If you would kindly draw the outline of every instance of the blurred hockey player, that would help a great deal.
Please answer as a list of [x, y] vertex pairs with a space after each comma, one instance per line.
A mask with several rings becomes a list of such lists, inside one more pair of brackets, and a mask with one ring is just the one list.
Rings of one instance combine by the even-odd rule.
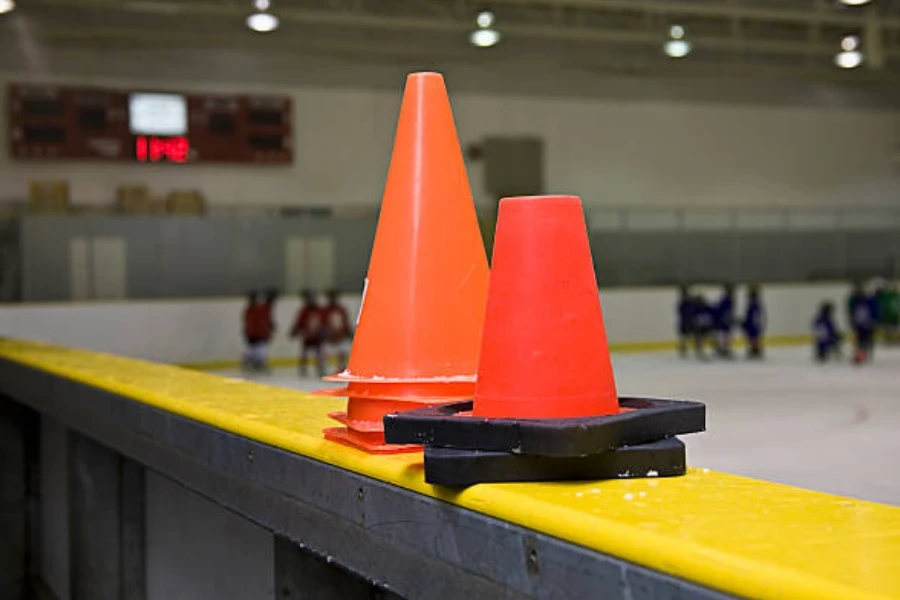
[[732, 358], [731, 343], [732, 329], [734, 325], [734, 289], [732, 285], [727, 284], [723, 286], [723, 291], [721, 296], [713, 311], [714, 325], [716, 336], [716, 350], [719, 357], [726, 358]]
[[267, 355], [268, 345], [274, 330], [274, 324], [271, 317], [271, 308], [264, 293], [252, 292], [248, 296], [248, 303], [243, 314], [243, 328], [246, 345], [246, 349], [243, 358], [242, 364], [245, 369], [255, 371], [267, 371]]
[[678, 349], [679, 355], [683, 358], [687, 358], [689, 342], [693, 336], [694, 332], [694, 324], [695, 302], [687, 286], [681, 286], [679, 291], [680, 295], [676, 307], [678, 342]]
[[812, 332], [814, 340], [814, 355], [816, 360], [821, 363], [826, 362], [831, 356], [840, 356], [840, 346], [842, 337], [834, 321], [834, 305], [830, 302], [825, 301], [821, 304], [817, 314], [812, 324]]
[[763, 345], [762, 341], [766, 323], [765, 308], [762, 301], [760, 290], [758, 286], [751, 286], [748, 290], [747, 304], [745, 316], [741, 325], [747, 340], [748, 349], [747, 354], [747, 359], [762, 359], [763, 355]]
[[347, 311], [340, 301], [338, 292], [334, 290], [329, 290], [326, 296], [326, 303], [322, 310], [324, 323], [323, 350], [326, 364], [330, 363], [333, 357], [336, 361], [338, 373], [346, 368], [351, 334], [351, 328], [350, 319]]
[[310, 355], [315, 363], [318, 376], [322, 377], [326, 373], [322, 353], [322, 346], [324, 327], [323, 310], [318, 304], [314, 292], [305, 289], [300, 296], [303, 303], [288, 335], [292, 338], [299, 338], [301, 343], [299, 366], [301, 376], [308, 376], [308, 370]]
[[275, 319], [275, 309], [279, 294], [278, 290], [274, 288], [270, 288], [264, 291], [264, 302], [268, 312], [268, 316], [271, 327], [271, 334], [274, 334], [277, 330], [277, 323]]
[[900, 341], [900, 294], [895, 283], [891, 282], [884, 282], [876, 295], [878, 304], [877, 311], [879, 319], [879, 327], [883, 334], [885, 343], [894, 344]]
[[876, 301], [874, 295], [867, 294], [862, 284], [856, 283], [847, 301], [848, 319], [854, 332], [855, 344], [853, 359], [854, 364], [860, 365], [871, 361], [874, 347], [874, 339], [878, 318]]
[[698, 359], [703, 360], [707, 360], [704, 347], [714, 326], [714, 308], [709, 305], [702, 294], [699, 294], [694, 297], [694, 309], [692, 323], [692, 330], [694, 341], [695, 351]]

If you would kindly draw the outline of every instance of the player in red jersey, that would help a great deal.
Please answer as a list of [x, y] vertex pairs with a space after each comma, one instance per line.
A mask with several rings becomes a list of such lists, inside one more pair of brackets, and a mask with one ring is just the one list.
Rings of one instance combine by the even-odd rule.
[[345, 307], [340, 303], [339, 294], [336, 290], [330, 290], [327, 294], [327, 301], [323, 309], [325, 330], [324, 343], [324, 351], [326, 362], [330, 362], [333, 356], [336, 360], [338, 373], [346, 368], [352, 330], [349, 316]]
[[248, 303], [243, 314], [243, 329], [246, 347], [243, 359], [243, 368], [258, 371], [267, 371], [267, 350], [268, 344], [274, 330], [274, 324], [272, 317], [271, 305], [264, 293], [252, 292], [248, 296]]
[[312, 354], [319, 377], [323, 376], [325, 368], [322, 353], [322, 344], [324, 335], [324, 311], [317, 303], [315, 295], [309, 290], [305, 290], [300, 294], [303, 304], [297, 315], [295, 322], [290, 332], [290, 338], [300, 338], [301, 347], [300, 352], [300, 376], [307, 376], [309, 355]]

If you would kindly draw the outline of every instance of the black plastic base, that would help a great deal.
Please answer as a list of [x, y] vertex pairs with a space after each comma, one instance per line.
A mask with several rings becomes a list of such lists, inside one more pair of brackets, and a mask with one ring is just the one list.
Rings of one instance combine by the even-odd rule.
[[472, 450], [507, 452], [544, 456], [571, 457], [585, 456], [659, 440], [677, 435], [705, 431], [705, 405], [696, 402], [654, 399], [620, 398], [620, 406], [628, 410], [615, 415], [564, 419], [490, 419], [459, 414], [472, 410], [472, 401], [433, 406], [387, 415], [384, 419], [386, 442], [390, 444], [412, 444]]
[[447, 486], [463, 486], [493, 482], [522, 482], [611, 479], [649, 477], [667, 477], [683, 475], [686, 469], [685, 445], [675, 437], [655, 442], [636, 446], [628, 446], [612, 451], [580, 457], [546, 457], [498, 452], [488, 452], [431, 447], [425, 447], [425, 482]]

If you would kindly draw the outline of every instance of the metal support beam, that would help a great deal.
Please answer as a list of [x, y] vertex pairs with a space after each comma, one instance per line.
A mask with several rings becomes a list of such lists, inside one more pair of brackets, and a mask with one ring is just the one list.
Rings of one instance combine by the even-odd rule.
[[[0, 39], [6, 39], [10, 57], [23, 53], [26, 42], [64, 53], [72, 51], [153, 48], [246, 52], [263, 59], [273, 56], [273, 64], [290, 54], [310, 63], [317, 59], [359, 61], [389, 68], [487, 67], [518, 81], [517, 69], [554, 76], [561, 69], [576, 79], [582, 69], [601, 75], [672, 79], [771, 78], [811, 83], [826, 82], [848, 87], [875, 82], [890, 87], [900, 63], [900, 20], [897, 8], [880, 3], [873, 8], [837, 8], [834, 1], [809, 0], [805, 3], [765, 4], [736, 0], [496, 0], [490, 4], [496, 9], [504, 43], [487, 53], [474, 50], [466, 40], [474, 26], [473, 17], [484, 5], [474, 0], [391, 0], [345, 0], [341, 2], [277, 3], [274, 10], [293, 34], [278, 33], [272, 36], [235, 35], [235, 26], [244, 20], [250, 7], [242, 3], [207, 0], [160, 0], [152, 2], [123, 2], [119, 0], [32, 0], [22, 9], [35, 36], [21, 36], [13, 28], [18, 19], [0, 21]], [[851, 74], [832, 65], [839, 33], [868, 30], [865, 36], [866, 67]], [[687, 61], [670, 61], [662, 51], [667, 23], [682, 22], [696, 51]]]
[[885, 39], [881, 21], [878, 14], [873, 11], [868, 11], [863, 36], [863, 42], [865, 58], [865, 64], [868, 69], [877, 71], [885, 68], [886, 59], [885, 48]]
[[145, 600], [143, 549], [144, 545], [143, 524], [144, 482], [142, 468], [105, 447], [82, 435], [73, 434], [71, 439], [69, 480], [71, 592], [73, 600]]
[[323, 558], [282, 536], [274, 536], [275, 585], [276, 597], [280, 600], [401, 600], [401, 597], [386, 590], [380, 589], [362, 578], [342, 568], [330, 558]]
[[27, 448], [30, 411], [0, 395], [0, 472], [0, 598], [16, 599], [25, 598], [28, 579], [30, 545], [28, 487], [29, 473]]
[[[756, 51], [795, 54], [804, 52], [804, 38], [776, 40], [763, 37], [734, 40], [732, 34], [733, 23], [750, 21], [761, 23], [803, 25], [811, 28], [826, 25], [862, 30], [868, 18], [866, 12], [758, 7], [749, 3], [733, 4], [730, 0], [712, 3], [648, 0], [498, 0], [494, 3], [514, 5], [515, 18], [505, 18], [500, 26], [503, 31], [511, 35], [543, 39], [638, 43], [642, 42], [659, 43], [661, 31], [648, 37], [641, 26], [636, 28], [604, 27], [571, 27], [550, 25], [546, 19], [527, 19], [530, 10], [539, 10], [538, 15], [550, 14], [554, 11], [567, 10], [591, 16], [625, 12], [669, 18], [696, 18], [721, 21], [723, 34], [694, 39], [709, 48], [722, 49], [746, 48]], [[280, 6], [276, 12], [283, 21], [314, 25], [404, 32], [408, 31], [456, 34], [472, 30], [472, 17], [480, 4], [471, 1], [454, 15], [407, 12], [401, 9], [388, 13], [365, 5], [348, 10]], [[182, 17], [243, 18], [247, 10], [239, 4], [195, 0], [176, 3], [159, 2], [159, 6], [171, 6], [173, 13]], [[33, 0], [33, 4], [56, 8], [74, 7], [84, 10], [120, 11], [126, 14], [137, 14], [116, 0]], [[900, 30], [900, 18], [876, 14], [880, 27], [887, 31]]]
[[145, 470], [143, 466], [131, 460], [120, 456], [120, 554], [121, 600], [146, 600], [146, 572], [145, 547], [146, 541], [145, 520]]
[[[756, 6], [754, 2], [733, 3], [729, 0], [722, 0], [715, 2], [699, 2], [688, 0], [494, 0], [493, 4], [511, 4], [538, 5], [559, 4], [563, 6], [585, 10], [608, 10], [651, 12], [670, 16], [716, 18], [726, 19], [739, 18], [744, 20], [767, 21], [785, 23], [808, 23], [813, 22], [843, 26], [861, 25], [863, 18], [858, 12], [829, 10], [825, 11], [812, 10], [812, 6], [805, 9], [786, 6], [778, 9], [774, 5]], [[884, 18], [885, 27], [893, 29], [900, 28], [900, 18]]]

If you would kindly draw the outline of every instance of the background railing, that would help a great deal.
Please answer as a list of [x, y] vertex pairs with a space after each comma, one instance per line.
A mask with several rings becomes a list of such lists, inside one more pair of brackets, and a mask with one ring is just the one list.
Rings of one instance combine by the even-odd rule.
[[[69, 214], [8, 216], [0, 227], [0, 300], [38, 301], [95, 298], [152, 298], [235, 295], [260, 287], [275, 287], [291, 293], [305, 286], [321, 289], [332, 287], [348, 292], [358, 292], [364, 279], [377, 220], [377, 206], [333, 210], [326, 207], [215, 207], [206, 216], [128, 215], [100, 212]], [[652, 209], [588, 207], [587, 216], [599, 283], [604, 287], [729, 282], [793, 282], [854, 279], [875, 276], [896, 277], [900, 268], [900, 210], [883, 209], [835, 210], [760, 209]], [[492, 216], [480, 218], [489, 251], [494, 224]]]
[[684, 282], [750, 281], [783, 282], [865, 278], [875, 275], [894, 277], [900, 264], [900, 210], [882, 209], [803, 209], [737, 209], [721, 210], [699, 209], [658, 210], [589, 209], [588, 218], [599, 281], [605, 285], [674, 284]]

